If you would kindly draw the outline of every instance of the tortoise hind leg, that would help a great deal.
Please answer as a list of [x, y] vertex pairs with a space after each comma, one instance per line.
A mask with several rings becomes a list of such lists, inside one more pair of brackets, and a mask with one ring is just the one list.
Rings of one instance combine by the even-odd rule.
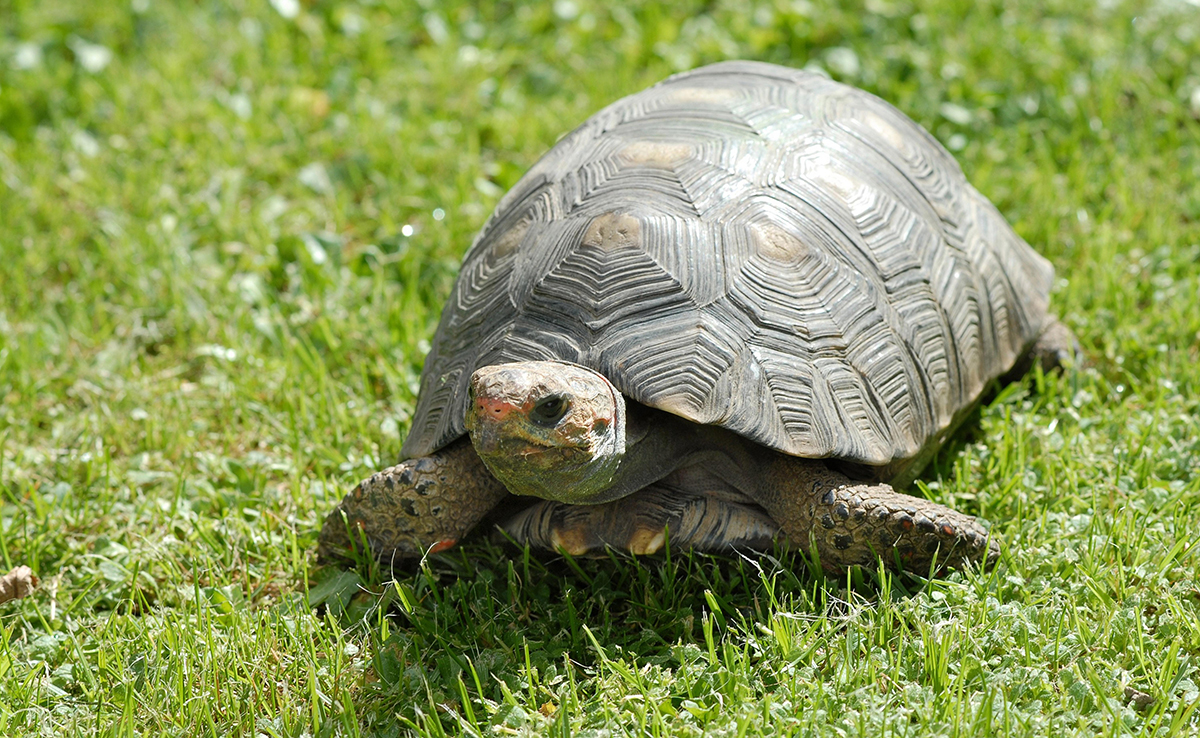
[[318, 557], [323, 560], [346, 558], [365, 539], [373, 555], [380, 560], [417, 558], [449, 548], [463, 538], [479, 521], [508, 495], [506, 488], [487, 471], [466, 437], [430, 456], [411, 459], [375, 474], [355, 487], [325, 519], [318, 541]]
[[931, 501], [902, 494], [888, 485], [857, 482], [819, 462], [776, 454], [763, 471], [756, 499], [779, 522], [791, 543], [817, 555], [824, 570], [836, 574], [853, 565], [873, 566], [878, 558], [888, 567], [927, 576], [946, 566], [958, 569], [968, 562], [990, 567], [999, 556], [999, 545], [975, 518]]
[[1047, 315], [1042, 331], [1031, 349], [1031, 360], [1039, 362], [1045, 372], [1071, 365], [1078, 366], [1083, 358], [1082, 348], [1078, 340], [1071, 330], [1054, 315]]
[[564, 552], [573, 556], [602, 555], [607, 548], [638, 555], [658, 554], [667, 543], [675, 550], [687, 549], [711, 552], [727, 552], [734, 549], [770, 550], [780, 528], [759, 506], [700, 491], [694, 491], [659, 483], [615, 501], [597, 505], [577, 505], [541, 500], [520, 510], [500, 523], [499, 529], [515, 542], [548, 551]]
[[1081, 367], [1085, 357], [1081, 346], [1072, 331], [1054, 315], [1047, 315], [1042, 329], [1038, 337], [1025, 354], [1017, 360], [1013, 367], [1002, 376], [1001, 383], [1005, 384], [1021, 380], [1032, 368], [1035, 363], [1040, 365], [1046, 374], [1070, 366]]

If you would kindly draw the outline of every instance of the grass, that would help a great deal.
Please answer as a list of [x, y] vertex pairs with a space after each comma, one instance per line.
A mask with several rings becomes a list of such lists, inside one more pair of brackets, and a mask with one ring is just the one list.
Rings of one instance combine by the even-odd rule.
[[[910, 0], [636, 3], [259, 2], [120, 3], [0, 0], [0, 565], [30, 564], [43, 582], [34, 597], [0, 606], [0, 735], [1091, 735], [1200, 734], [1200, 9], [1192, 2]], [[1091, 365], [1067, 376], [1034, 376], [1001, 392], [923, 477], [926, 495], [988, 518], [1007, 544], [1000, 568], [931, 582], [872, 575], [828, 581], [795, 555], [749, 560], [674, 555], [664, 561], [534, 559], [476, 542], [407, 573], [317, 571], [312, 554], [321, 517], [354, 482], [394, 459], [407, 426], [424, 351], [464, 250], [504, 190], [562, 133], [605, 104], [681, 69], [734, 56], [819, 68], [889, 99], [951, 147], [971, 179], [1059, 269], [1055, 307], [1079, 335]]]

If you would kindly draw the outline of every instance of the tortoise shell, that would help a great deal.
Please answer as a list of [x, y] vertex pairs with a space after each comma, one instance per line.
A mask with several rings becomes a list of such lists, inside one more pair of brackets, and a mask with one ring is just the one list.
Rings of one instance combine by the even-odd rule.
[[699, 423], [719, 425], [786, 454], [876, 466], [895, 465], [922, 455], [976, 402], [987, 383], [1007, 371], [1035, 340], [1045, 320], [1053, 269], [1012, 230], [992, 204], [969, 184], [952, 156], [917, 124], [877, 97], [821, 76], [762, 63], [726, 62], [679, 74], [603, 109], [558, 143], [506, 194], [468, 252], [424, 367], [415, 417], [402, 454], [425, 456], [463, 435], [469, 375], [478, 367], [504, 362], [557, 359], [578, 363], [605, 374], [626, 397]]

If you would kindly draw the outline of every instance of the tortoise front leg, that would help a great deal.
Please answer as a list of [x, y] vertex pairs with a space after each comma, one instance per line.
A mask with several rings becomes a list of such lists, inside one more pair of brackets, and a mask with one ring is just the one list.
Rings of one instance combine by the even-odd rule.
[[326, 518], [319, 537], [318, 556], [325, 560], [343, 558], [358, 548], [364, 537], [374, 556], [381, 561], [418, 557], [448, 549], [464, 537], [479, 521], [509, 494], [487, 470], [466, 437], [430, 456], [410, 459], [373, 475], [356, 486]]
[[939, 504], [896, 492], [890, 485], [856, 482], [819, 462], [778, 455], [765, 469], [756, 499], [781, 526], [791, 543], [815, 552], [825, 570], [836, 575], [852, 565], [874, 566], [877, 556], [888, 567], [926, 576], [944, 567], [961, 568], [967, 561], [990, 567], [999, 556], [999, 544], [976, 519]]
[[661, 552], [668, 542], [672, 550], [691, 550], [720, 553], [738, 550], [770, 550], [780, 527], [758, 506], [703, 490], [698, 491], [660, 482], [615, 501], [594, 505], [576, 505], [540, 499], [499, 523], [501, 531], [518, 543], [537, 549], [566, 553], [576, 557], [603, 555], [607, 548], [637, 555], [651, 555]]

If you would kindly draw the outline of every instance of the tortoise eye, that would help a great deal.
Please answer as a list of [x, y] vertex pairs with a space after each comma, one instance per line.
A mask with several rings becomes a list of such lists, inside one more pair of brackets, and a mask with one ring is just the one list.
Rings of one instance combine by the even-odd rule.
[[552, 395], [542, 400], [535, 405], [531, 413], [532, 420], [539, 425], [548, 426], [555, 426], [566, 414], [569, 404], [565, 398], [557, 395]]

